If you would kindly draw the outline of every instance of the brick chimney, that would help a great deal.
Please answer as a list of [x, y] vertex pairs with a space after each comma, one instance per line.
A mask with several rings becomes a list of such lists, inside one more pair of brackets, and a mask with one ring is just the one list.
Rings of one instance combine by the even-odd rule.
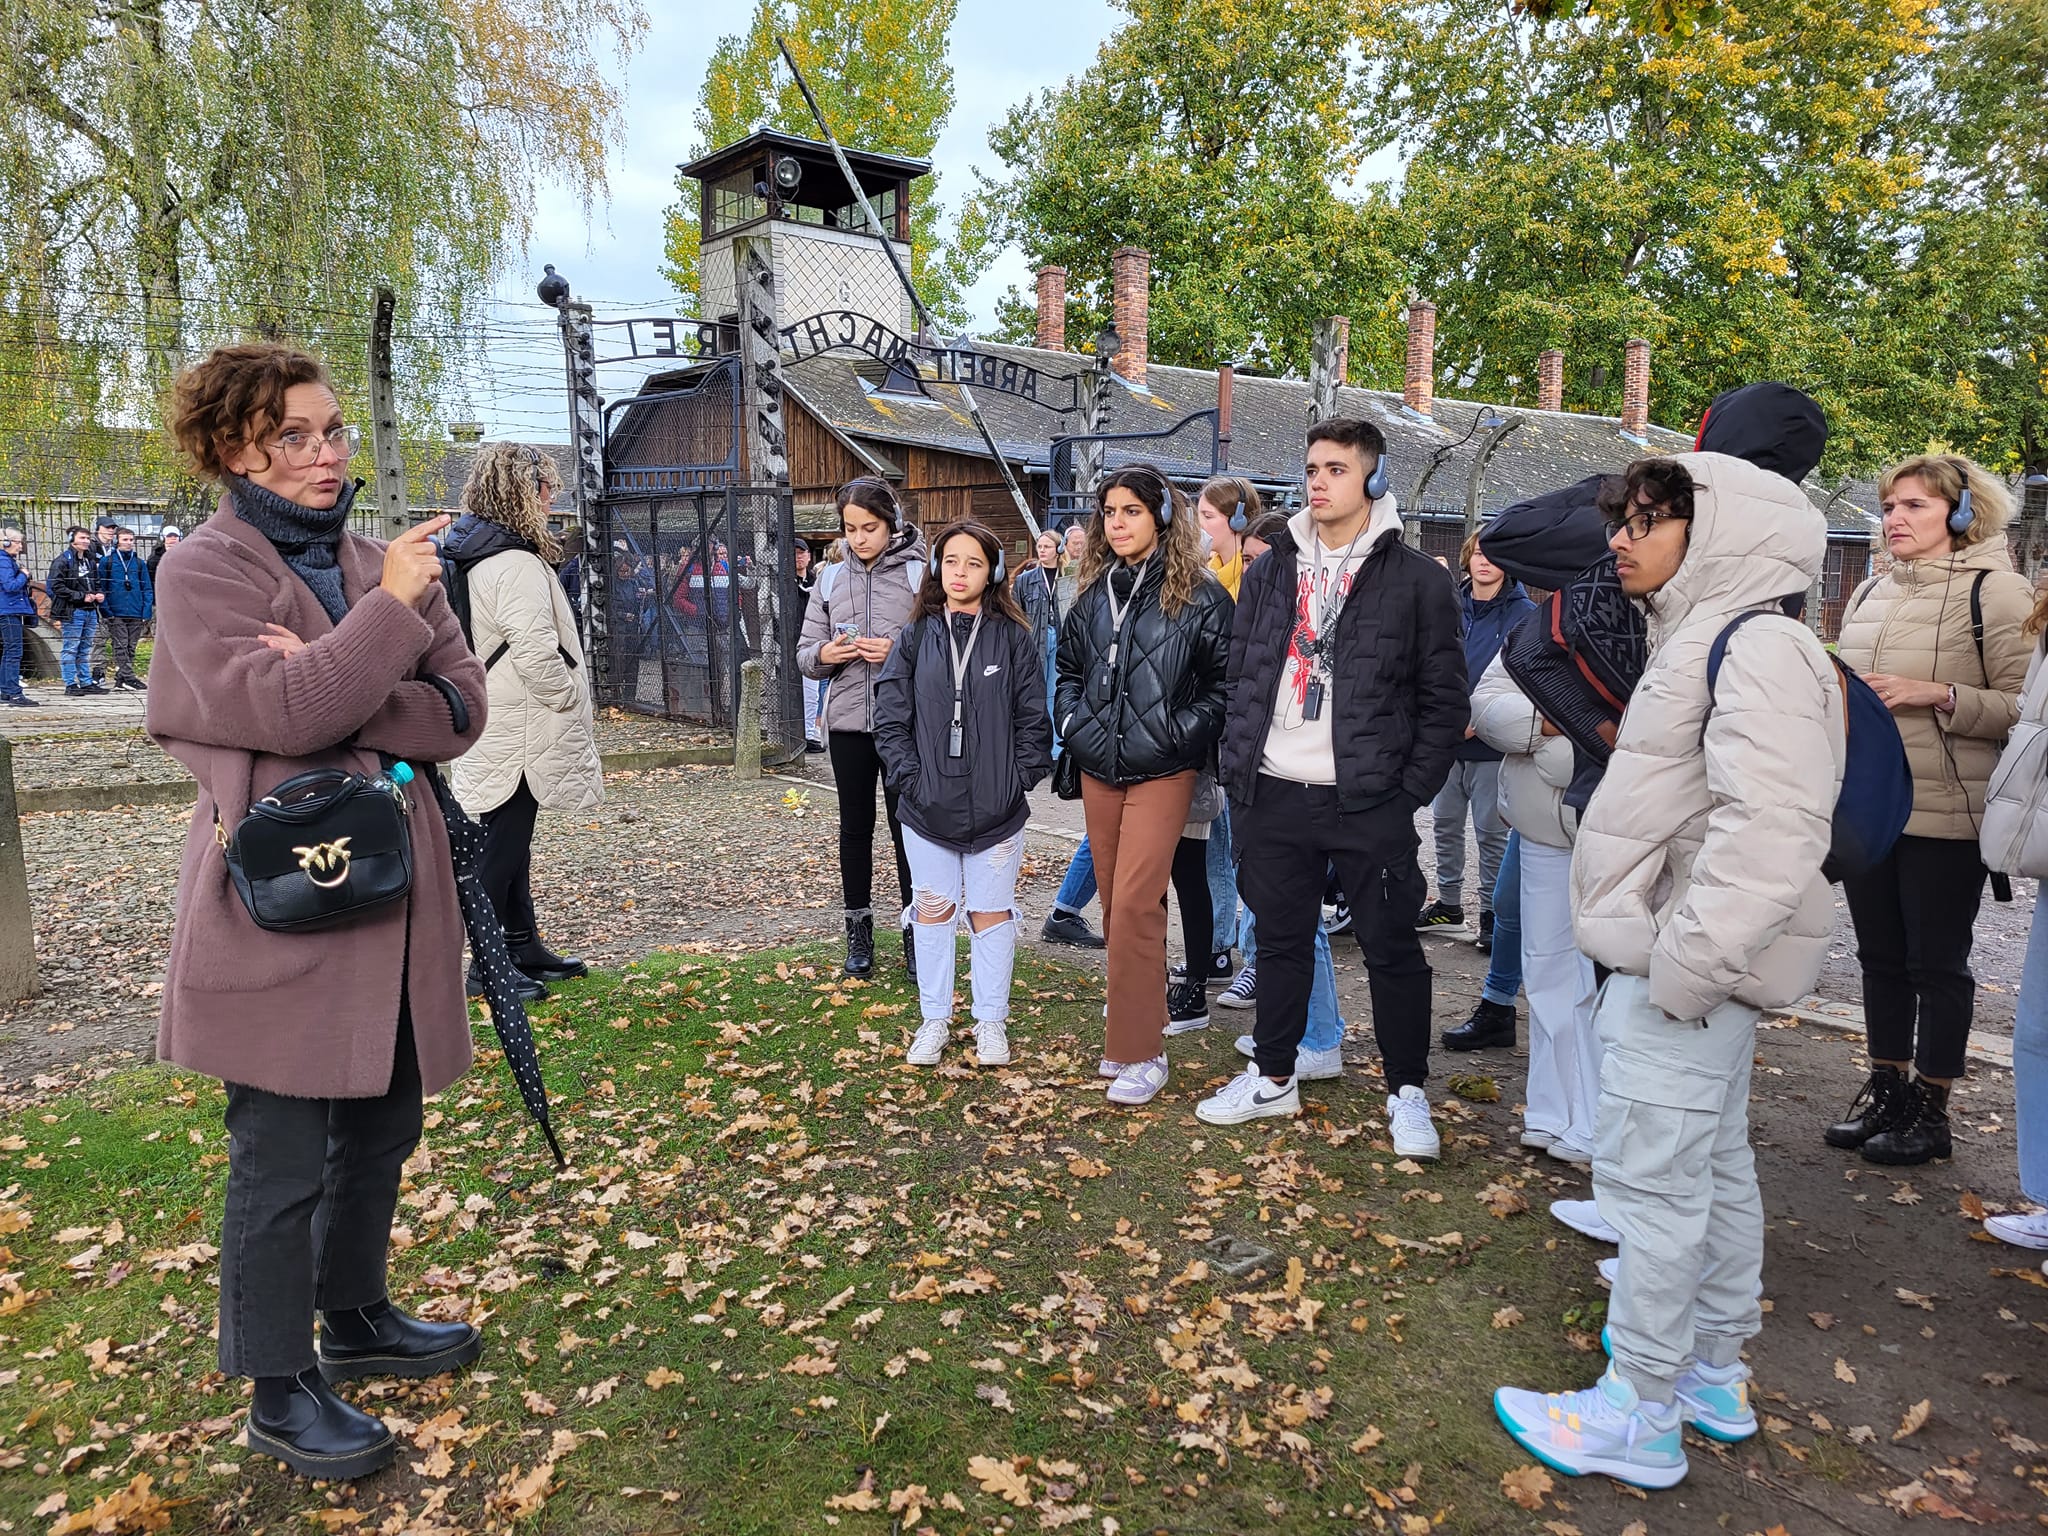
[[1042, 350], [1065, 351], [1066, 295], [1067, 270], [1054, 264], [1039, 269], [1036, 275], [1037, 301], [1036, 346]]
[[1627, 341], [1620, 428], [1623, 435], [1639, 439], [1645, 438], [1648, 424], [1650, 373], [1650, 344], [1647, 339], [1633, 338]]
[[1149, 274], [1150, 255], [1148, 251], [1129, 245], [1118, 247], [1111, 256], [1112, 290], [1112, 319], [1122, 346], [1112, 365], [1118, 374], [1141, 386], [1146, 382], [1148, 355]]
[[1429, 301], [1417, 298], [1411, 301], [1408, 312], [1404, 403], [1408, 409], [1422, 416], [1432, 415], [1434, 394], [1434, 344], [1437, 307]]
[[1536, 408], [1545, 411], [1558, 411], [1562, 409], [1564, 353], [1557, 349], [1549, 349], [1539, 353]]

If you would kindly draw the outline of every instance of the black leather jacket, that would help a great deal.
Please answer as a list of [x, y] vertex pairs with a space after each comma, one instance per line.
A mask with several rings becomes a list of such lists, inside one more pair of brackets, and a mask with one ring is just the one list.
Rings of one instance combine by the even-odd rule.
[[1164, 577], [1163, 560], [1155, 557], [1138, 570], [1137, 590], [1126, 613], [1113, 670], [1109, 664], [1113, 625], [1107, 586], [1116, 581], [1120, 595], [1132, 578], [1130, 567], [1119, 567], [1081, 592], [1061, 625], [1056, 662], [1055, 714], [1064, 746], [1085, 774], [1114, 785], [1126, 785], [1204, 767], [1223, 728], [1228, 661], [1234, 606], [1223, 585], [1205, 572], [1186, 608], [1169, 618], [1158, 604]]

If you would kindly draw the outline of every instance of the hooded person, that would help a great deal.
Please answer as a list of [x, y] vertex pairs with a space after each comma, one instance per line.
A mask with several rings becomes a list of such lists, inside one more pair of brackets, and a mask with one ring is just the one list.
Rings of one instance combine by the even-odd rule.
[[[1541, 609], [1543, 620], [1525, 623], [1502, 650], [1504, 664], [1518, 687], [1572, 744], [1577, 761], [1565, 804], [1583, 812], [1604, 769], [1618, 723], [1645, 662], [1643, 617], [1619, 589], [1599, 498], [1609, 476], [1596, 475], [1515, 505], [1498, 514], [1481, 534], [1480, 550], [1513, 579], [1553, 593]], [[1764, 381], [1725, 391], [1704, 412], [1694, 451], [1731, 455], [1798, 485], [1819, 464], [1827, 438], [1826, 417], [1812, 397], [1784, 383]]]
[[1763, 1211], [1748, 1134], [1747, 1105], [1759, 1010], [1796, 1001], [1816, 982], [1834, 926], [1832, 891], [1822, 872], [1847, 756], [1842, 684], [1819, 638], [1783, 612], [1785, 598], [1807, 590], [1825, 561], [1826, 519], [1789, 479], [1722, 453], [1638, 460], [1608, 502], [1619, 587], [1645, 620], [1646, 660], [1599, 789], [1579, 826], [1570, 875], [1574, 930], [1580, 949], [1610, 970], [1595, 1016], [1602, 1052], [1593, 1175], [1600, 1213], [1620, 1234], [1620, 1261], [1609, 1310], [1610, 1368], [1589, 1390], [1547, 1395], [1503, 1387], [1495, 1396], [1496, 1415], [1521, 1444], [1554, 1469], [1605, 1474], [1641, 1487], [1671, 1487], [1687, 1475], [1682, 1422], [1726, 1442], [1756, 1433], [1741, 1350], [1759, 1330]]

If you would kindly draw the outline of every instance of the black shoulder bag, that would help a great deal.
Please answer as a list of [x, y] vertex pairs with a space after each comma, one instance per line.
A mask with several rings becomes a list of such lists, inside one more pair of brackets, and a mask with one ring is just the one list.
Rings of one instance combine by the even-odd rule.
[[315, 931], [343, 924], [407, 896], [414, 874], [406, 785], [414, 774], [402, 761], [375, 778], [339, 769], [317, 769], [286, 779], [252, 807], [230, 836], [215, 812], [215, 833], [235, 888], [254, 923], [267, 931], [287, 933]]

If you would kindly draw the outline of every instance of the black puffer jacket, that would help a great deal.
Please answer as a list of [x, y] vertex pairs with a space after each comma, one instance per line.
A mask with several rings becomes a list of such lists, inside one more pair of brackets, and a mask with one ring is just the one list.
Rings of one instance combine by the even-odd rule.
[[[1042, 679], [1042, 655], [1028, 628], [993, 613], [984, 618], [968, 661], [962, 697], [962, 754], [956, 759], [948, 753], [953, 700], [952, 662], [944, 615], [927, 615], [902, 632], [882, 669], [875, 691], [875, 743], [889, 787], [898, 793], [901, 820], [933, 843], [963, 852], [979, 852], [1017, 833], [1028, 819], [1027, 792], [1045, 778], [1051, 769], [1051, 732]], [[958, 629], [952, 643], [965, 646], [973, 620], [954, 615]]]
[[1132, 570], [1121, 566], [1079, 593], [1062, 625], [1057, 648], [1055, 708], [1064, 750], [1073, 753], [1082, 772], [1119, 787], [1204, 767], [1223, 727], [1233, 604], [1222, 584], [1204, 572], [1188, 605], [1170, 619], [1158, 605], [1165, 567], [1157, 556], [1138, 570], [1137, 590], [1126, 613], [1112, 678], [1108, 664], [1113, 628], [1107, 585], [1114, 580], [1121, 596]]
[[[1470, 717], [1458, 591], [1434, 561], [1390, 534], [1376, 540], [1358, 571], [1336, 619], [1329, 702], [1339, 801], [1345, 811], [1365, 810], [1401, 795], [1417, 807], [1433, 799], [1446, 781]], [[1271, 540], [1269, 553], [1249, 567], [1240, 590], [1230, 664], [1230, 709], [1220, 755], [1221, 780], [1234, 806], [1251, 805], [1297, 613], [1298, 551], [1292, 526]]]

